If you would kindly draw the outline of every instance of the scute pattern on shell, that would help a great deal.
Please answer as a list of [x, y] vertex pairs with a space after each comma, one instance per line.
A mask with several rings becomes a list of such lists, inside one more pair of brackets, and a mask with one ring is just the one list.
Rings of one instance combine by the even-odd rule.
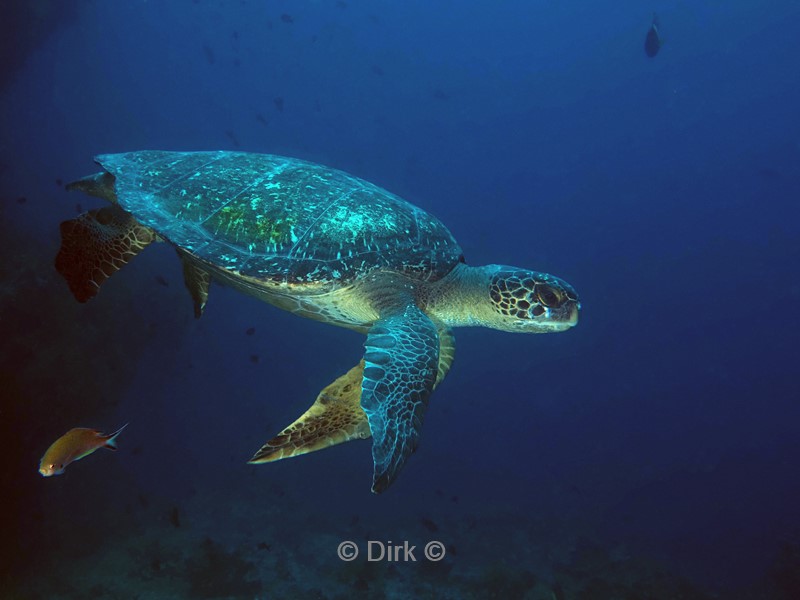
[[343, 286], [376, 268], [384, 267], [427, 280], [436, 280], [447, 274], [459, 260], [462, 251], [448, 230], [434, 217], [379, 187], [340, 171], [297, 159], [271, 155], [236, 152], [185, 152], [144, 151], [96, 157], [97, 162], [115, 177], [115, 189], [121, 206], [164, 238], [204, 260], [239, 275], [274, 283]]

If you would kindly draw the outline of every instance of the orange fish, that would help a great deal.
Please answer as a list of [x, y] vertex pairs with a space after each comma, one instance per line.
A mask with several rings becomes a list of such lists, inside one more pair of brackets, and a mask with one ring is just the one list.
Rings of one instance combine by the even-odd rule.
[[103, 447], [113, 450], [117, 450], [116, 437], [127, 427], [127, 423], [112, 434], [105, 434], [97, 430], [85, 428], [73, 428], [55, 441], [47, 450], [41, 460], [39, 470], [40, 474], [45, 477], [62, 474], [67, 466], [74, 461], [78, 460], [92, 453], [99, 448]]

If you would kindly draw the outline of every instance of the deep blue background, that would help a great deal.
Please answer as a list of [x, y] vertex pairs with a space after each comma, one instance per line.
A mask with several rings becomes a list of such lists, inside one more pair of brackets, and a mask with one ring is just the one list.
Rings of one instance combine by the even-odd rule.
[[[35, 49], [2, 90], [0, 168], [6, 213], [47, 248], [55, 247], [60, 221], [97, 202], [60, 191], [53, 182], [91, 174], [93, 154], [141, 149], [234, 149], [290, 155], [334, 166], [379, 184], [438, 216], [460, 240], [469, 264], [506, 263], [551, 272], [571, 282], [582, 296], [582, 321], [575, 330], [556, 336], [518, 336], [485, 330], [458, 330], [457, 362], [431, 401], [419, 450], [388, 494], [370, 497], [370, 447], [360, 442], [256, 469], [243, 463], [272, 434], [305, 410], [320, 389], [359, 360], [362, 338], [352, 333], [297, 318], [216, 286], [203, 319], [194, 323], [172, 250], [153, 247], [106, 285], [131, 285], [142, 316], [175, 329], [179, 344], [155, 341], [137, 365], [139, 376], [112, 416], [87, 414], [81, 423], [53, 423], [40, 446], [75, 424], [111, 429], [130, 420], [113, 467], [132, 473], [141, 489], [175, 499], [211, 493], [247, 506], [275, 487], [289, 491], [292, 511], [378, 515], [378, 535], [392, 537], [392, 519], [421, 514], [507, 512], [516, 520], [563, 521], [669, 561], [680, 571], [717, 586], [759, 577], [781, 542], [800, 535], [798, 332], [800, 237], [800, 8], [795, 0], [674, 2], [424, 1], [274, 2], [204, 1], [87, 2]], [[659, 13], [665, 44], [655, 60], [645, 56], [642, 44], [654, 10]], [[460, 503], [436, 504], [437, 489]], [[126, 458], [125, 447], [146, 449]], [[105, 301], [103, 292], [83, 309]], [[63, 303], [74, 302], [63, 286]]]

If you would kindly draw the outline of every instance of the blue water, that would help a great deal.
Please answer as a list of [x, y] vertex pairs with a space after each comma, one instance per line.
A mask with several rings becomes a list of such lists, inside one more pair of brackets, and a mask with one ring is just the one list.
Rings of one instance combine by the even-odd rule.
[[[137, 1], [10, 3], [0, 94], [0, 182], [3, 265], [0, 271], [0, 419], [5, 457], [0, 486], [12, 505], [2, 539], [1, 598], [342, 598], [357, 592], [367, 597], [688, 598], [800, 598], [800, 401], [797, 342], [800, 331], [800, 36], [800, 8], [795, 1], [504, 2], [180, 0]], [[140, 149], [200, 150], [227, 149], [288, 155], [329, 165], [374, 182], [438, 216], [460, 241], [469, 264], [505, 263], [553, 273], [577, 288], [584, 308], [577, 328], [557, 335], [522, 336], [481, 329], [457, 329], [457, 356], [450, 375], [430, 400], [420, 446], [389, 492], [372, 495], [370, 443], [356, 442], [265, 466], [244, 464], [263, 443], [308, 408], [319, 390], [360, 360], [363, 336], [290, 315], [220, 286], [213, 287], [204, 317], [195, 322], [173, 249], [156, 244], [107, 282], [95, 300], [79, 306], [53, 268], [60, 222], [103, 201], [64, 191], [62, 184], [95, 171], [94, 154]], [[116, 454], [100, 451], [47, 480], [35, 471], [50, 442], [75, 425], [112, 431], [129, 421]], [[367, 561], [369, 540], [422, 545], [436, 539], [449, 549], [440, 563]], [[647, 58], [642, 45], [656, 11], [664, 44], [656, 58]], [[338, 543], [355, 539], [362, 555], [347, 564], [336, 557]]]

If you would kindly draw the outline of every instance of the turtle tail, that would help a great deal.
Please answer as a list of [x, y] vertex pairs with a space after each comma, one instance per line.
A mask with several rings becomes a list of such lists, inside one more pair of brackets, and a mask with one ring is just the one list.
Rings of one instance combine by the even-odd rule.
[[132, 215], [115, 204], [86, 212], [73, 219], [62, 222], [60, 226], [61, 236], [61, 246], [55, 260], [55, 268], [65, 278], [72, 293], [79, 302], [86, 302], [97, 294], [100, 286], [105, 280], [126, 264], [157, 237], [153, 230], [138, 223]]

